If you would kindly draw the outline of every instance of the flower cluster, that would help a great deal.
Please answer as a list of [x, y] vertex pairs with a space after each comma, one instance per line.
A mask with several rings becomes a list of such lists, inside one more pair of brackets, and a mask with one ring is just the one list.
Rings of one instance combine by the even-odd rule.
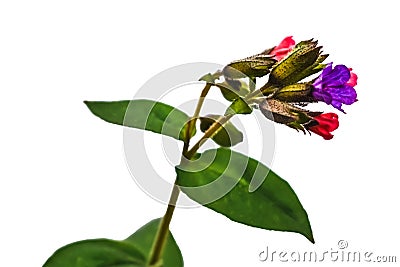
[[[232, 62], [222, 71], [227, 81], [232, 84], [234, 79], [248, 77], [254, 82], [256, 78], [269, 74], [268, 82], [260, 88], [263, 96], [258, 98], [257, 106], [267, 118], [304, 132], [308, 131], [319, 135], [328, 140], [333, 138], [332, 132], [339, 127], [338, 114], [332, 113], [314, 112], [303, 109], [307, 104], [315, 102], [323, 102], [344, 113], [342, 105], [351, 105], [357, 101], [357, 94], [354, 88], [357, 84], [357, 75], [349, 68], [344, 65], [333, 65], [333, 63], [323, 63], [328, 56], [322, 53], [322, 47], [317, 45], [317, 41], [309, 40], [296, 43], [291, 36], [287, 36], [278, 46], [266, 50], [261, 53], [248, 58]], [[309, 81], [305, 81], [305, 78], [321, 73]], [[235, 70], [243, 75], [234, 74]]]

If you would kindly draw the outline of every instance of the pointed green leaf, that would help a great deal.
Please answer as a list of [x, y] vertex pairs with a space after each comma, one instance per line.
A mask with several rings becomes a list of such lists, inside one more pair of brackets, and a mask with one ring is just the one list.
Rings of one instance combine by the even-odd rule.
[[[46, 262], [42, 267], [117, 267], [146, 267], [149, 259], [152, 246], [161, 219], [155, 219], [142, 227], [132, 235], [125, 240], [121, 241], [106, 239], [96, 239], [79, 241], [65, 246], [57, 250]], [[168, 234], [161, 260], [164, 267], [183, 267], [183, 259], [180, 250], [171, 233]]]
[[[226, 216], [234, 221], [248, 225], [270, 230], [288, 231], [303, 234], [309, 241], [314, 242], [311, 228], [307, 214], [295, 193], [288, 183], [259, 162], [242, 154], [223, 148], [215, 150], [207, 150], [196, 160], [176, 167], [178, 182], [182, 189], [190, 198], [207, 207]], [[222, 194], [221, 198], [209, 202], [211, 196]], [[213, 182], [213, 187], [203, 186]]]
[[[142, 254], [146, 255], [146, 258], [149, 258], [149, 254], [153, 244], [154, 239], [158, 229], [161, 219], [155, 219], [145, 225], [124, 241], [130, 243], [139, 249]], [[164, 251], [161, 259], [164, 267], [183, 267], [184, 265], [182, 256], [179, 248], [176, 242], [171, 233], [169, 233], [165, 245]]]
[[206, 74], [199, 79], [199, 81], [204, 81], [208, 83], [215, 84], [216, 80], [217, 80], [222, 76], [222, 72], [220, 71], [218, 71], [213, 74], [210, 73]]
[[57, 250], [45, 263], [42, 267], [96, 267], [100, 266], [109, 267], [115, 266], [134, 267], [144, 267], [146, 264], [145, 256], [135, 247], [130, 244], [124, 242], [105, 239], [95, 239], [93, 240], [89, 240], [79, 241], [65, 246]]
[[[235, 145], [243, 141], [243, 135], [232, 123], [228, 121], [218, 130], [211, 137], [215, 142], [221, 146], [226, 147], [234, 146]], [[208, 115], [205, 117], [201, 117], [200, 120], [201, 121], [200, 128], [202, 132], [204, 132], [217, 120], [219, 116], [217, 115]]]
[[[141, 129], [143, 129], [169, 136], [180, 140], [184, 140], [185, 126], [190, 117], [183, 112], [169, 105], [151, 100], [139, 99], [141, 100], [128, 100], [107, 102], [99, 101], [84, 101], [84, 102], [93, 114], [106, 121], [111, 123]], [[195, 128], [191, 134], [195, 135]]]
[[243, 99], [239, 97], [234, 101], [232, 103], [228, 108], [226, 111], [225, 115], [236, 114], [248, 114], [252, 113], [252, 109]]
[[216, 84], [216, 85], [220, 90], [222, 94], [225, 99], [232, 102], [233, 101], [238, 98], [242, 96], [245, 96], [250, 92], [249, 87], [246, 82], [239, 80], [235, 80], [227, 79], [222, 83]]
[[227, 88], [225, 85], [218, 85], [219, 90], [220, 88], [221, 93], [225, 99], [229, 101], [233, 101], [238, 98], [240, 97], [238, 92], [236, 92]]

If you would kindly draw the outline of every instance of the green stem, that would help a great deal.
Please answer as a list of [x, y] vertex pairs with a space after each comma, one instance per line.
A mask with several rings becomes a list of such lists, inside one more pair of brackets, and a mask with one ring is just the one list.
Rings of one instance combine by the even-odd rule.
[[255, 91], [256, 87], [256, 78], [254, 77], [249, 77], [249, 88], [250, 92], [251, 92]]
[[[153, 245], [151, 252], [150, 251], [149, 264], [151, 266], [156, 266], [161, 258], [169, 232], [169, 227], [176, 205], [179, 196], [180, 190], [177, 184], [177, 178], [175, 180], [166, 211], [160, 223]], [[207, 83], [202, 91], [195, 110], [194, 114], [188, 123], [186, 130], [183, 150], [182, 155], [189, 159], [192, 158], [186, 155], [188, 151], [191, 135], [192, 130], [195, 125], [198, 118], [206, 96], [211, 88], [212, 84]]]
[[162, 255], [163, 251], [168, 235], [169, 231], [169, 227], [175, 208], [177, 200], [178, 199], [180, 190], [176, 183], [177, 180], [175, 180], [169, 201], [167, 209], [160, 223], [152, 249], [150, 255], [149, 265], [154, 267], [158, 263]]
[[[184, 144], [182, 155], [190, 160], [207, 139], [211, 137], [214, 133], [234, 116], [234, 114], [219, 117], [209, 128], [195, 145], [189, 150], [189, 146], [192, 130], [198, 118], [206, 96], [213, 84], [207, 83], [200, 95], [194, 114], [188, 123], [188, 127], [186, 129]], [[150, 258], [149, 262], [150, 266], [155, 266], [158, 264], [163, 252], [164, 247], [169, 233], [169, 227], [180, 192], [179, 186], [177, 184], [177, 179], [176, 179], [172, 190], [167, 209], [160, 223], [152, 249], [150, 254]], [[258, 90], [255, 90], [246, 97], [246, 100], [252, 100], [257, 97], [262, 96], [262, 92]]]
[[211, 83], [207, 83], [203, 90], [202, 91], [199, 99], [194, 113], [191, 119], [189, 120], [188, 125], [186, 129], [185, 140], [182, 154], [185, 154], [188, 150], [190, 142], [191, 134], [192, 131], [195, 126], [205, 99], [212, 85]]

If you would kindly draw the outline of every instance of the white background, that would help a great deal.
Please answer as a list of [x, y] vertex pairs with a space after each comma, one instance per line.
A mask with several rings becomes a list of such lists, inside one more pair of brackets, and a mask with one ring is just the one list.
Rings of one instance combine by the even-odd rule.
[[[359, 78], [357, 89], [359, 101], [350, 107], [345, 106], [346, 115], [340, 113], [340, 125], [333, 140], [325, 141], [318, 136], [305, 136], [278, 124], [275, 157], [272, 168], [292, 185], [309, 215], [316, 241], [314, 246], [299, 234], [268, 231], [241, 225], [205, 208], [177, 210], [172, 221], [171, 229], [182, 251], [186, 266], [284, 266], [290, 263], [259, 262], [258, 254], [268, 246], [273, 251], [322, 251], [336, 249], [338, 240], [347, 240], [351, 251], [371, 251], [378, 255], [397, 255], [398, 262], [399, 215], [398, 132], [399, 75], [398, 34], [399, 17], [395, 1], [255, 1], [233, 2], [202, 1], [194, 3], [171, 1], [16, 1], [0, 1], [0, 112], [1, 116], [0, 147], [0, 266], [40, 266], [59, 247], [74, 241], [100, 237], [123, 239], [147, 222], [162, 215], [166, 207], [145, 195], [133, 181], [127, 169], [123, 155], [122, 128], [104, 122], [90, 114], [82, 101], [130, 99], [141, 85], [157, 73], [175, 65], [200, 61], [224, 64], [259, 52], [278, 43], [284, 36], [293, 35], [296, 41], [312, 38], [318, 39], [333, 61], [353, 67]], [[334, 111], [329, 106], [321, 106], [327, 111]]]

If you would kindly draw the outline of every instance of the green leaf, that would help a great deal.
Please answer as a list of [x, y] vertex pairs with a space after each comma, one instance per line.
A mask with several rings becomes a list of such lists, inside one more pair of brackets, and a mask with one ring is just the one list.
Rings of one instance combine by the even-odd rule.
[[[136, 232], [125, 240], [120, 241], [105, 239], [96, 239], [79, 241], [65, 246], [57, 250], [46, 262], [42, 267], [133, 267], [146, 267], [149, 259], [151, 248], [161, 219], [155, 219], [142, 227]], [[183, 267], [183, 259], [180, 250], [171, 233], [168, 234], [163, 254], [161, 259], [164, 267]]]
[[241, 96], [245, 96], [250, 92], [249, 87], [244, 81], [238, 80], [227, 79], [222, 83], [216, 84], [216, 85], [220, 90], [222, 94], [225, 99], [231, 102], [235, 100]]
[[[197, 160], [185, 163], [176, 167], [178, 182], [183, 192], [199, 203], [215, 211], [224, 215], [234, 221], [248, 225], [270, 230], [288, 231], [300, 233], [313, 243], [314, 241], [310, 224], [307, 215], [295, 193], [288, 183], [259, 162], [242, 154], [223, 148], [215, 150], [207, 150]], [[223, 195], [218, 200], [213, 197]], [[212, 186], [205, 186], [212, 182]]]
[[[124, 241], [131, 243], [140, 250], [140, 252], [147, 256], [145, 258], [149, 258], [149, 254], [153, 244], [154, 239], [158, 229], [161, 219], [155, 219], [145, 225]], [[176, 242], [171, 233], [169, 233], [166, 242], [162, 258], [163, 264], [164, 267], [179, 267], [184, 266], [183, 259], [179, 248]]]
[[232, 103], [228, 108], [226, 111], [225, 115], [236, 114], [248, 114], [252, 113], [252, 109], [243, 99], [239, 97], [234, 101]]
[[[225, 81], [218, 83], [215, 82], [221, 77], [222, 73], [221, 71], [217, 71], [217, 72], [213, 74], [209, 73], [203, 76], [198, 80], [203, 81], [204, 81], [210, 84], [217, 86], [220, 90], [224, 98], [230, 102], [236, 99], [241, 96], [247, 95], [250, 92], [247, 84], [244, 82], [240, 80], [236, 80], [228, 78], [225, 77]], [[237, 73], [237, 70], [233, 70], [236, 71]]]
[[218, 79], [222, 76], [222, 72], [220, 71], [218, 71], [213, 74], [210, 73], [206, 74], [199, 79], [199, 81], [204, 81], [208, 83], [215, 84]]
[[[215, 142], [221, 146], [226, 147], [234, 146], [235, 145], [243, 141], [243, 135], [232, 123], [228, 121], [214, 133], [211, 137]], [[200, 120], [201, 121], [200, 126], [201, 131], [204, 132], [217, 120], [219, 116], [217, 115], [208, 115], [205, 117], [201, 117]]]
[[79, 241], [65, 246], [57, 250], [45, 263], [43, 267], [108, 267], [116, 266], [133, 267], [146, 266], [146, 260], [143, 254], [135, 247], [125, 242], [103, 239], [95, 239], [93, 240], [89, 240]]
[[[180, 140], [184, 140], [184, 136], [186, 132], [186, 123], [190, 117], [183, 112], [169, 105], [151, 100], [139, 99], [141, 100], [127, 100], [107, 102], [99, 101], [84, 101], [84, 102], [93, 114], [106, 121], [114, 124], [141, 129], [143, 129], [169, 136]], [[195, 128], [192, 133], [192, 137], [195, 133]]]

